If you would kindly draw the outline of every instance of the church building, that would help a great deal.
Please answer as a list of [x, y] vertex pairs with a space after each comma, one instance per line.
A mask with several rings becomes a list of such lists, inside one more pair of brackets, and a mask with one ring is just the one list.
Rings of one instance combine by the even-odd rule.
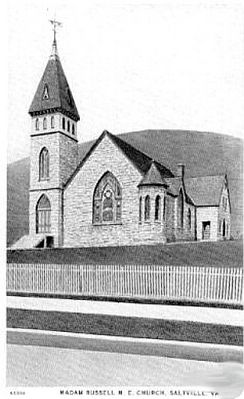
[[23, 237], [11, 248], [74, 247], [117, 246], [167, 243], [177, 241], [209, 240], [216, 241], [230, 238], [231, 211], [227, 175], [194, 177], [185, 177], [185, 165], [178, 163], [173, 171], [153, 158], [150, 149], [145, 153], [121, 138], [104, 130], [80, 162], [78, 151], [77, 127], [80, 117], [70, 88], [63, 70], [57, 50], [56, 38], [54, 37], [52, 52], [29, 109], [31, 120], [30, 186], [29, 197], [29, 235]]

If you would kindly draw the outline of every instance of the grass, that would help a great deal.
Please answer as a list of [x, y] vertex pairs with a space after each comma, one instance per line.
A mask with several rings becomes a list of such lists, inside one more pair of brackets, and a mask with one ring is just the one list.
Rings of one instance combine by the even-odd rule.
[[184, 341], [219, 344], [243, 346], [243, 331], [242, 327], [227, 326], [218, 324], [179, 321], [128, 317], [104, 315], [88, 314], [72, 313], [51, 311], [27, 310], [7, 308], [7, 327], [12, 328], [32, 329], [57, 331], [92, 334], [101, 335], [149, 338], [155, 339]]
[[15, 250], [7, 251], [7, 263], [43, 263], [50, 264], [54, 263], [59, 264], [79, 264], [114, 265], [118, 264], [123, 265], [158, 265], [187, 266], [216, 267], [233, 267], [242, 268], [243, 264], [243, 244], [241, 240], [238, 241], [200, 242], [195, 242], [168, 244], [136, 246], [107, 247], [75, 248], [63, 248], [32, 250]]

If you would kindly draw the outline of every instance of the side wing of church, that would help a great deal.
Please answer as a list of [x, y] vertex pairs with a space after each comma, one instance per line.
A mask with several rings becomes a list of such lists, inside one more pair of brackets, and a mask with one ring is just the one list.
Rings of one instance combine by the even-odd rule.
[[21, 238], [12, 248], [115, 246], [167, 243], [177, 241], [202, 240], [221, 240], [230, 238], [231, 211], [227, 175], [185, 178], [185, 166], [181, 164], [176, 165], [176, 173], [130, 144], [105, 130], [79, 164], [78, 155], [77, 124], [80, 119], [73, 96], [64, 73], [57, 50], [56, 38], [54, 39], [51, 55], [32, 102], [29, 112], [31, 119], [30, 187], [29, 206], [29, 235]]

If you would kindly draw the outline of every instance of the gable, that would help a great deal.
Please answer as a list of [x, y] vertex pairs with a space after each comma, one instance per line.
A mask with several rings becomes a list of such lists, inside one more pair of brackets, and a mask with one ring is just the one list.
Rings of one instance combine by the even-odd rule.
[[[111, 140], [116, 147], [121, 151], [139, 172], [143, 175], [147, 172], [150, 167], [153, 160], [150, 157], [116, 136], [113, 135], [107, 131], [104, 131], [100, 137], [93, 143], [73, 174], [69, 178], [65, 185], [66, 186], [70, 183], [78, 172], [96, 149], [102, 140], [104, 140], [106, 136]], [[161, 174], [162, 174], [166, 177], [174, 177], [173, 173], [167, 168], [160, 164], [157, 164]]]

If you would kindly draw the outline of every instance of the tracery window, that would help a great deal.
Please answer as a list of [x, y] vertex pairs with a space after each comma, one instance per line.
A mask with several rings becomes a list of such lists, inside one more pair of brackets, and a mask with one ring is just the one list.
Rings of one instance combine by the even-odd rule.
[[161, 198], [158, 194], [155, 200], [155, 220], [160, 220], [161, 210]]
[[183, 228], [184, 222], [184, 199], [182, 190], [181, 189], [178, 198], [178, 227]]
[[43, 194], [40, 198], [37, 204], [36, 209], [36, 233], [49, 233], [51, 230], [51, 205], [49, 200], [47, 196]]
[[122, 192], [121, 187], [118, 181], [115, 177], [111, 172], [106, 172], [103, 176], [98, 182], [94, 191], [93, 202], [93, 224], [99, 224], [120, 223], [122, 216]]
[[41, 151], [39, 157], [39, 180], [44, 180], [49, 178], [49, 153], [46, 147], [44, 147]]
[[145, 198], [145, 204], [144, 213], [144, 217], [145, 221], [149, 220], [150, 218], [150, 197], [148, 194]]

